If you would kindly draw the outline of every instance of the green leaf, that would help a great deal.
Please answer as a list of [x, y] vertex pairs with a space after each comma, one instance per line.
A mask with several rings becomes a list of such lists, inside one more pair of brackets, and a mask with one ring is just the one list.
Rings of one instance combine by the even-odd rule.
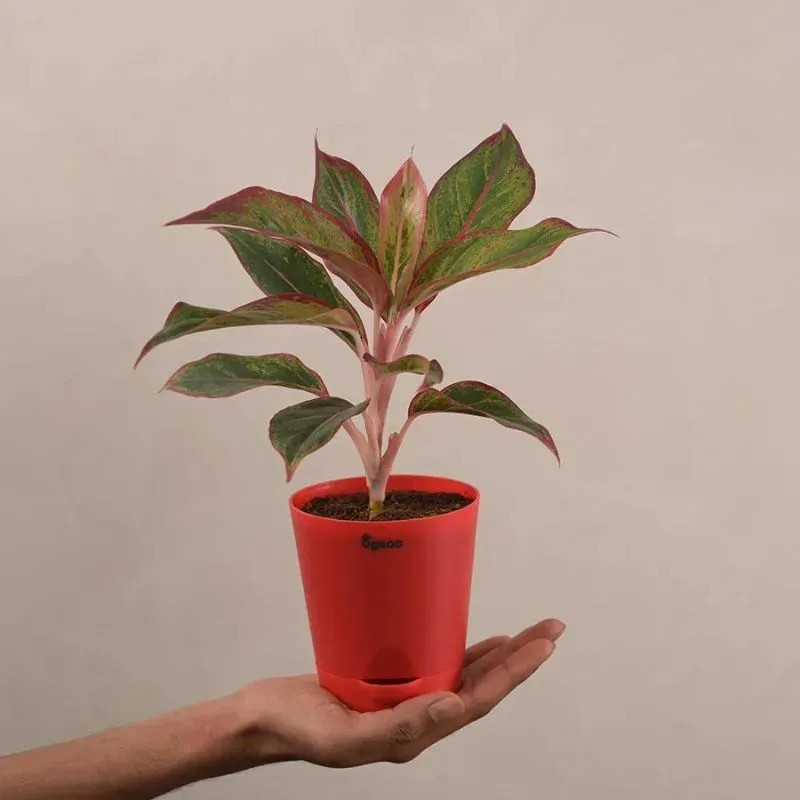
[[315, 140], [316, 172], [312, 198], [314, 205], [333, 215], [357, 231], [373, 251], [377, 253], [379, 220], [378, 200], [374, 190], [365, 176], [355, 165], [348, 161], [323, 152]]
[[135, 362], [136, 367], [152, 349], [159, 345], [193, 332], [205, 324], [228, 312], [218, 309], [194, 306], [180, 301], [171, 310], [161, 330], [157, 333], [146, 343]]
[[[318, 299], [331, 306], [345, 309], [350, 313], [359, 326], [362, 338], [367, 339], [360, 317], [352, 305], [336, 287], [325, 269], [304, 251], [283, 241], [273, 239], [245, 230], [233, 228], [216, 228], [228, 242], [242, 265], [257, 286], [267, 295], [295, 293]], [[356, 341], [351, 333], [334, 329], [335, 334], [344, 340], [352, 349], [356, 349]]]
[[327, 391], [322, 378], [294, 355], [281, 353], [257, 356], [247, 356], [223, 353], [215, 353], [181, 367], [165, 384], [164, 389], [192, 397], [215, 398], [230, 397], [249, 390], [265, 386], [278, 386], [306, 391], [318, 395], [325, 395]]
[[321, 301], [302, 295], [289, 293], [263, 298], [230, 311], [193, 306], [185, 303], [178, 303], [169, 314], [161, 330], [146, 343], [136, 361], [137, 365], [154, 347], [189, 334], [230, 327], [277, 324], [291, 324], [312, 325], [355, 332], [356, 324], [350, 315], [343, 309], [330, 307]]
[[598, 229], [581, 229], [561, 219], [549, 218], [530, 228], [510, 231], [476, 232], [451, 241], [433, 253], [420, 265], [409, 293], [408, 306], [416, 306], [431, 298], [444, 289], [467, 278], [495, 270], [526, 267], [538, 263], [551, 255], [567, 239], [590, 232], [598, 232]]
[[475, 230], [505, 229], [532, 200], [535, 189], [535, 178], [533, 170], [525, 158], [518, 141], [508, 126], [504, 125], [500, 130], [487, 138], [446, 172], [435, 185], [429, 196], [423, 255], [428, 255], [451, 239]]
[[338, 305], [340, 296], [330, 277], [323, 267], [303, 250], [279, 240], [267, 238], [243, 229], [231, 228], [215, 228], [228, 241], [239, 260], [256, 285], [267, 295], [293, 292], [318, 298], [331, 305]]
[[505, 427], [530, 434], [541, 442], [560, 460], [557, 448], [548, 430], [525, 414], [511, 399], [495, 388], [477, 381], [462, 381], [448, 386], [440, 390], [432, 388], [426, 389], [419, 393], [412, 399], [408, 412], [409, 416], [416, 416], [429, 413], [445, 412], [467, 414], [491, 419]]
[[303, 199], [260, 187], [249, 187], [193, 213], [167, 224], [207, 224], [243, 228], [264, 236], [285, 241], [322, 258], [330, 269], [357, 292], [370, 298], [374, 304], [384, 307], [388, 296], [388, 289], [374, 254], [362, 237], [334, 216]]
[[355, 405], [344, 399], [336, 397], [320, 397], [285, 408], [274, 415], [270, 422], [269, 429], [270, 441], [285, 461], [287, 482], [291, 480], [298, 465], [305, 457], [319, 449], [329, 442], [347, 420], [364, 412], [369, 403], [369, 399]]
[[420, 173], [412, 158], [408, 158], [383, 190], [380, 203], [379, 238], [378, 254], [391, 293], [403, 298], [415, 270], [424, 232], [426, 213], [427, 191]]
[[428, 359], [423, 356], [415, 354], [410, 354], [389, 362], [381, 362], [368, 354], [364, 356], [364, 360], [371, 364], [380, 375], [387, 375], [405, 373], [423, 375], [423, 382], [425, 386], [433, 386], [443, 381], [443, 371], [439, 362], [434, 359]]

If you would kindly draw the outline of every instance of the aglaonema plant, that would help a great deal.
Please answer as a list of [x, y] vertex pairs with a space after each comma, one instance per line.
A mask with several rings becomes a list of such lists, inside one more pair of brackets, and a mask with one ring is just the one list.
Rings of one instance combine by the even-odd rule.
[[[355, 403], [330, 394], [322, 377], [293, 354], [255, 355], [216, 353], [182, 366], [163, 388], [193, 397], [222, 398], [267, 385], [303, 390], [314, 397], [277, 412], [269, 424], [269, 438], [285, 462], [287, 481], [303, 459], [329, 442], [341, 427], [353, 441], [366, 475], [371, 518], [381, 515], [388, 479], [408, 429], [421, 415], [446, 412], [483, 417], [534, 436], [558, 458], [558, 451], [549, 431], [526, 414], [501, 391], [479, 380], [460, 381], [440, 388], [444, 373], [438, 361], [410, 351], [414, 334], [423, 315], [439, 293], [464, 280], [497, 270], [527, 267], [546, 259], [566, 240], [597, 229], [579, 228], [559, 218], [547, 218], [531, 227], [510, 231], [510, 223], [531, 203], [535, 188], [535, 175], [512, 131], [505, 125], [451, 167], [428, 192], [414, 160], [407, 159], [378, 196], [356, 165], [316, 148], [316, 177], [311, 201], [260, 187], [248, 187], [168, 225], [203, 224], [224, 237], [264, 297], [230, 310], [177, 303], [161, 328], [144, 346], [137, 363], [156, 346], [190, 334], [238, 326], [294, 324], [327, 328], [359, 359], [365, 398]], [[420, 383], [409, 404], [406, 420], [398, 430], [386, 435], [387, 413], [398, 376], [407, 372], [420, 376]], [[368, 324], [331, 278], [339, 278], [367, 309]]]

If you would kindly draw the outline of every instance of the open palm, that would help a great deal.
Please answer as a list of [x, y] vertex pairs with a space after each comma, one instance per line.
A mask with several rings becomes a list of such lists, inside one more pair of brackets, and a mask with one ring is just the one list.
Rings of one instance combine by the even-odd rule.
[[413, 698], [389, 710], [367, 713], [353, 712], [319, 685], [315, 676], [301, 676], [260, 681], [243, 688], [242, 694], [248, 706], [261, 715], [263, 726], [299, 759], [330, 767], [349, 767], [381, 761], [403, 763], [411, 760], [436, 742], [489, 713], [500, 701], [535, 672], [553, 653], [556, 641], [565, 629], [559, 620], [547, 619], [513, 637], [495, 636], [470, 647], [465, 654], [462, 685], [458, 693], [440, 693]]

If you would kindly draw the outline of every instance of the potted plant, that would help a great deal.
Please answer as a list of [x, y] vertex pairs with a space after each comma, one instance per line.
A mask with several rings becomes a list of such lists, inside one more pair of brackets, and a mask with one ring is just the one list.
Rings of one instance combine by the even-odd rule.
[[[479, 381], [461, 381], [442, 387], [443, 371], [438, 361], [413, 352], [411, 343], [419, 322], [439, 293], [460, 281], [496, 270], [531, 266], [548, 257], [566, 240], [589, 231], [552, 217], [528, 228], [509, 231], [509, 225], [533, 198], [536, 177], [512, 131], [505, 125], [447, 170], [429, 193], [412, 158], [406, 160], [378, 197], [365, 176], [350, 162], [316, 149], [316, 177], [311, 201], [259, 187], [249, 187], [169, 224], [204, 224], [224, 237], [264, 297], [231, 310], [178, 303], [142, 350], [139, 360], [159, 345], [189, 334], [237, 326], [300, 324], [328, 329], [352, 351], [363, 377], [364, 397], [356, 402], [330, 395], [322, 376], [291, 354], [242, 355], [215, 353], [181, 367], [163, 388], [193, 397], [221, 398], [269, 385], [295, 388], [313, 396], [272, 416], [268, 437], [285, 462], [287, 482], [303, 459], [326, 444], [341, 429], [350, 437], [362, 462], [363, 476], [305, 487], [289, 501], [320, 683], [357, 711], [382, 708], [427, 691], [457, 689], [465, 643], [479, 497], [477, 488], [449, 478], [391, 474], [395, 459], [409, 429], [423, 414], [454, 413], [483, 417], [535, 437], [558, 457], [552, 436], [498, 389]], [[387, 432], [387, 412], [398, 375], [405, 373], [421, 376], [402, 428]], [[338, 278], [369, 311], [369, 325], [331, 277]]]

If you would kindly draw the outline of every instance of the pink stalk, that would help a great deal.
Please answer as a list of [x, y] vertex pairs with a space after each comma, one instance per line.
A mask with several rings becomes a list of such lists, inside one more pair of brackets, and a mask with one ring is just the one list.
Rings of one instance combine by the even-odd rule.
[[[351, 439], [357, 450], [365, 470], [367, 473], [377, 471], [379, 464], [375, 462], [373, 454], [370, 450], [367, 440], [363, 433], [357, 427], [352, 420], [348, 420], [343, 423], [342, 427]], [[329, 390], [320, 377], [323, 391], [323, 396], [330, 396]]]
[[[374, 354], [377, 359], [389, 362], [397, 359], [406, 354], [401, 345], [401, 336], [400, 332], [403, 325], [403, 318], [401, 317], [390, 323], [387, 327], [382, 350], [382, 354]], [[391, 397], [397, 378], [396, 373], [383, 377], [380, 381], [376, 399], [379, 428], [379, 437], [382, 443], [385, 428], [386, 418]], [[409, 345], [406, 341], [405, 348]]]
[[357, 450], [365, 470], [367, 473], [375, 471], [376, 467], [373, 461], [373, 457], [367, 440], [365, 436], [351, 420], [348, 420], [343, 423], [343, 428], [351, 439]]
[[[366, 350], [363, 346], [359, 351], [362, 362], [362, 372], [365, 396], [371, 402], [364, 413], [365, 436], [351, 423], [348, 432], [356, 445], [365, 468], [369, 494], [370, 516], [374, 518], [380, 514], [383, 509], [388, 479], [399, 449], [411, 422], [409, 417], [399, 431], [390, 435], [385, 452], [383, 445], [387, 414], [397, 375], [383, 375], [365, 360]], [[395, 318], [385, 325], [377, 311], [374, 320], [370, 354], [375, 360], [390, 362], [406, 354], [419, 320], [419, 314], [415, 314], [411, 324], [404, 325], [405, 316]]]
[[415, 417], [409, 415], [399, 431], [392, 434], [389, 438], [387, 449], [381, 458], [375, 483], [382, 488], [385, 496], [385, 488], [394, 465], [395, 460], [411, 425]]

